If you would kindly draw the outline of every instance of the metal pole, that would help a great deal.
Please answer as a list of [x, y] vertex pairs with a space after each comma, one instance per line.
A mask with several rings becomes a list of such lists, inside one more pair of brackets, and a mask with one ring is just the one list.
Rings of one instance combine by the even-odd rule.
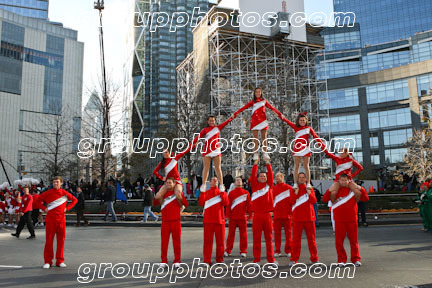
[[0, 158], [0, 162], [5, 175], [10, 186], [12, 186], [12, 184], [9, 178], [5, 168], [3, 162], [1, 158], [1, 155]]

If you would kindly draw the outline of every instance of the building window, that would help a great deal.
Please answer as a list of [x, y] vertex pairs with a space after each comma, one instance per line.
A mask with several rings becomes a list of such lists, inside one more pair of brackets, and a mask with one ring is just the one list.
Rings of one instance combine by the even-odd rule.
[[355, 131], [359, 131], [360, 129], [360, 117], [357, 113], [356, 115], [332, 116], [334, 117], [324, 118], [320, 119], [320, 129], [322, 133], [330, 132], [335, 133], [342, 132]]
[[408, 80], [399, 80], [397, 81], [393, 81], [375, 85], [368, 86], [366, 89], [367, 95], [367, 103], [370, 104], [401, 100], [408, 99], [409, 97], [408, 84]]
[[380, 155], [376, 154], [372, 155], [371, 156], [371, 163], [374, 165], [380, 165]]
[[407, 143], [408, 139], [412, 137], [412, 129], [400, 129], [398, 130], [386, 131], [383, 133], [384, 141], [384, 145], [386, 146], [390, 146], [403, 145]]
[[370, 148], [378, 148], [379, 146], [379, 141], [378, 137], [370, 137]]
[[418, 93], [419, 96], [428, 95], [432, 94], [432, 74], [430, 74], [426, 75], [417, 77]]
[[386, 149], [385, 152], [385, 159], [386, 163], [391, 164], [404, 162], [404, 157], [407, 153], [407, 148], [400, 148], [396, 149]]
[[332, 90], [328, 91], [328, 102], [325, 93], [319, 93], [320, 99], [320, 109], [334, 109], [348, 107], [357, 106], [359, 105], [358, 98], [358, 88], [353, 88], [351, 89]]
[[331, 140], [331, 151], [335, 151], [336, 153], [344, 147], [348, 147], [349, 146], [351, 152], [353, 148], [356, 150], [360, 150], [362, 147], [362, 143], [361, 134], [353, 134], [351, 135], [343, 135], [333, 136]]
[[400, 109], [383, 111], [377, 112], [373, 112], [368, 114], [369, 126], [370, 129], [385, 128], [387, 127], [402, 126], [411, 124], [411, 116], [409, 108], [402, 108]]

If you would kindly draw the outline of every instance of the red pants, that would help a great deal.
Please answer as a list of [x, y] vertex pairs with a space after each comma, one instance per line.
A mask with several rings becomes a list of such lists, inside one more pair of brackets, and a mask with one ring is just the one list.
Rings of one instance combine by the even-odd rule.
[[216, 241], [216, 262], [219, 263], [223, 262], [224, 247], [225, 231], [225, 224], [211, 223], [204, 223], [204, 248], [203, 246], [204, 263], [211, 264], [212, 251], [213, 245], [213, 239], [215, 235]]
[[161, 228], [161, 263], [168, 263], [167, 257], [170, 234], [172, 235], [172, 239], [174, 254], [174, 259], [173, 263], [180, 263], [181, 253], [181, 224], [180, 220], [176, 220], [172, 221], [162, 221]]
[[347, 263], [347, 256], [346, 252], [344, 248], [344, 244], [345, 236], [347, 235], [350, 243], [351, 253], [351, 262], [354, 263], [361, 260], [359, 252], [358, 237], [358, 226], [357, 222], [345, 222], [335, 221], [335, 243], [338, 259], [338, 263], [342, 262]]
[[232, 252], [234, 243], [235, 233], [237, 227], [239, 228], [240, 238], [240, 253], [247, 253], [247, 223], [246, 219], [239, 220], [231, 219], [230, 218], [229, 225], [229, 231], [227, 239], [226, 251], [229, 255]]
[[314, 221], [303, 221], [301, 222], [293, 221], [293, 234], [292, 245], [291, 260], [296, 262], [300, 259], [301, 246], [301, 242], [303, 229], [305, 230], [307, 238], [309, 250], [311, 256], [310, 259], [312, 262], [316, 262], [319, 260], [317, 252], [317, 248], [315, 240], [315, 225]]
[[273, 263], [275, 260], [273, 254], [272, 232], [273, 228], [272, 216], [269, 211], [265, 213], [254, 213], [253, 218], [253, 223], [252, 227], [253, 233], [253, 247], [254, 263], [260, 262], [261, 252], [261, 237], [263, 231], [264, 235], [266, 244], [266, 253], [267, 259], [269, 263]]
[[276, 253], [280, 254], [281, 252], [282, 226], [284, 228], [285, 236], [285, 248], [284, 250], [286, 254], [290, 253], [291, 251], [292, 242], [291, 229], [291, 219], [289, 218], [276, 218], [278, 219], [274, 219], [274, 234], [275, 240], [275, 253]]
[[46, 218], [46, 241], [44, 251], [44, 263], [52, 265], [52, 260], [54, 256], [53, 251], [53, 245], [54, 235], [57, 239], [56, 262], [56, 266], [65, 261], [64, 260], [64, 247], [66, 231], [66, 223], [64, 219], [62, 220], [50, 219]]

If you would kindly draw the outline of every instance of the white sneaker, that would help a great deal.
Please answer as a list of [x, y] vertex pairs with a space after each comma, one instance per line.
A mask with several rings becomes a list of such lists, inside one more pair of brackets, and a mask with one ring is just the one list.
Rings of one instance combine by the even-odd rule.
[[298, 184], [296, 183], [295, 182], [292, 188], [294, 189], [298, 189]]
[[255, 153], [254, 154], [252, 160], [254, 161], [258, 160], [259, 156], [257, 152]]
[[226, 252], [224, 252], [224, 257], [228, 257], [232, 255], [230, 254], [229, 254]]
[[40, 226], [43, 227], [44, 225], [43, 221], [41, 224], [40, 222]]
[[179, 268], [180, 267], [180, 263], [173, 263], [174, 267], [175, 268]]
[[219, 187], [220, 192], [225, 192], [226, 190], [225, 186], [222, 184], [220, 184]]
[[281, 254], [279, 253], [274, 253], [274, 257], [276, 258], [280, 257]]
[[337, 264], [339, 265], [337, 266], [341, 267], [345, 267], [346, 263], [345, 262], [341, 262]]
[[49, 269], [50, 268], [50, 264], [46, 263], [45, 263], [42, 268], [45, 269]]
[[11, 227], [12, 227], [12, 224], [9, 224], [6, 226]]
[[362, 265], [360, 261], [357, 261], [353, 264], [357, 267], [360, 267]]
[[297, 263], [294, 261], [290, 261], [288, 266], [291, 267], [295, 265]]
[[245, 253], [241, 253], [240, 255], [242, 258], [246, 258], [247, 256], [247, 254]]
[[270, 157], [268, 153], [267, 152], [263, 152], [263, 160], [270, 160]]
[[57, 266], [61, 268], [65, 268], [68, 266], [63, 262], [58, 265]]
[[287, 253], [289, 254], [286, 254], [286, 257], [290, 258], [291, 257], [291, 253]]
[[206, 190], [206, 184], [202, 184], [200, 188], [201, 193], [202, 192], [205, 192]]
[[143, 219], [141, 221], [142, 223], [146, 223], [147, 221]]
[[168, 267], [168, 264], [166, 263], [160, 263], [159, 266], [159, 268], [163, 268], [164, 269]]

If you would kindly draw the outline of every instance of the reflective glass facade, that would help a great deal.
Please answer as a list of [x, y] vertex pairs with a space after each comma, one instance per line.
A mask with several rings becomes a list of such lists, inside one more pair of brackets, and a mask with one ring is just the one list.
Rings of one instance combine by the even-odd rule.
[[366, 87], [367, 97], [367, 103], [370, 104], [380, 103], [408, 99], [409, 97], [408, 84], [408, 80], [398, 80], [396, 81], [391, 81], [374, 85], [370, 85]]
[[354, 12], [356, 15], [355, 22], [360, 24], [361, 30], [361, 38], [362, 48], [366, 45], [371, 45], [409, 38], [417, 32], [432, 30], [432, 1], [418, 0], [364, 0], [360, 1], [356, 0], [334, 0], [334, 12]]
[[321, 94], [322, 98], [320, 101], [320, 107], [323, 109], [335, 109], [347, 107], [358, 106], [359, 102], [358, 101], [358, 88], [351, 88], [349, 89], [332, 90], [328, 91], [328, 98]]
[[0, 0], [0, 8], [19, 15], [34, 18], [44, 19], [48, 19], [48, 12], [49, 0]]
[[411, 123], [411, 115], [410, 108], [408, 107], [406, 108], [402, 108], [393, 110], [381, 111], [369, 113], [368, 117], [369, 123], [369, 129], [373, 129], [384, 128], [399, 126], [410, 125]]

